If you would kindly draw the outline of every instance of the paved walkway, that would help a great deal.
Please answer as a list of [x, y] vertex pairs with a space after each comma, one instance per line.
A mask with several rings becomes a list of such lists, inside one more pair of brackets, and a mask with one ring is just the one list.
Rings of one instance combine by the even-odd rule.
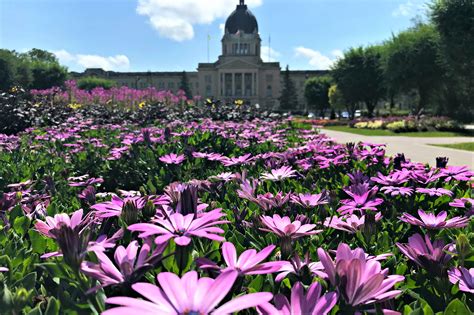
[[390, 137], [376, 136], [366, 136], [331, 130], [321, 129], [321, 132], [326, 134], [340, 143], [354, 142], [358, 142], [362, 141], [383, 144], [387, 145], [386, 149], [387, 155], [391, 156], [400, 153], [404, 153], [406, 157], [417, 162], [428, 163], [434, 166], [436, 157], [442, 156], [449, 157], [449, 165], [458, 165], [456, 166], [466, 165], [474, 170], [474, 152], [434, 146], [428, 144], [450, 144], [474, 141], [474, 137], [446, 137], [438, 138], [391, 136]]

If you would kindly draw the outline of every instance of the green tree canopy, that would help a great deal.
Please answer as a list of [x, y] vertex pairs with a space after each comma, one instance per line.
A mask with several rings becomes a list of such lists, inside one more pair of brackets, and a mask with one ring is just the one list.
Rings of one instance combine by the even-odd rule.
[[324, 116], [325, 111], [330, 108], [329, 99], [329, 89], [331, 85], [332, 79], [327, 76], [321, 76], [319, 77], [313, 77], [308, 79], [305, 83], [305, 89], [304, 94], [307, 102], [310, 107], [316, 110], [320, 113], [320, 116]]
[[189, 83], [188, 77], [186, 71], [183, 71], [182, 74], [180, 83], [179, 88], [180, 89], [184, 91], [187, 98], [188, 99], [192, 99], [192, 93], [190, 88]]
[[67, 77], [67, 69], [60, 65], [54, 54], [40, 49], [33, 49], [25, 53], [18, 53], [13, 51], [2, 49], [0, 52], [0, 89], [6, 90], [14, 85], [20, 85], [26, 88], [31, 88], [42, 89], [49, 88], [53, 86], [62, 86]]
[[386, 80], [391, 90], [407, 94], [412, 91], [416, 91], [418, 96], [418, 102], [414, 109], [418, 114], [421, 113], [433, 98], [433, 96], [442, 83], [444, 70], [439, 60], [440, 51], [439, 48], [439, 38], [438, 34], [433, 26], [424, 24], [419, 24], [406, 31], [399, 33], [386, 43], [385, 58], [384, 67]]
[[281, 95], [279, 99], [280, 101], [280, 105], [281, 109], [285, 110], [289, 110], [298, 108], [298, 99], [295, 85], [293, 81], [290, 76], [289, 66], [287, 64], [283, 77], [283, 86], [281, 91]]
[[95, 88], [100, 87], [104, 88], [105, 89], [109, 89], [117, 85], [114, 81], [103, 78], [101, 78], [92, 76], [90, 77], [86, 77], [82, 78], [77, 81], [77, 85], [80, 89], [89, 90], [89, 91]]
[[352, 119], [359, 103], [365, 103], [369, 116], [372, 116], [375, 108], [380, 100], [386, 95], [384, 81], [382, 65], [382, 49], [378, 46], [366, 47], [368, 48], [360, 47], [351, 49], [345, 53], [343, 58], [339, 59], [337, 63], [333, 66], [333, 70], [332, 75], [336, 83], [346, 102], [347, 108]]
[[451, 95], [452, 103], [448, 99], [446, 103], [451, 107], [445, 112], [449, 113], [454, 111], [454, 115], [463, 120], [470, 120], [474, 119], [474, 111], [473, 107], [474, 101], [474, 2], [471, 0], [435, 0], [431, 8], [431, 18], [440, 36], [442, 56], [447, 68], [448, 74], [448, 79], [446, 91]]

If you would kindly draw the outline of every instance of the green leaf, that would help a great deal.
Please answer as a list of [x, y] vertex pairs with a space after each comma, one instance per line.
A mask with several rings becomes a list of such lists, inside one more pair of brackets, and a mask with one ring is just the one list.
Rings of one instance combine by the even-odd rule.
[[444, 312], [445, 315], [470, 315], [472, 314], [466, 305], [458, 299], [455, 299], [448, 305]]
[[45, 315], [57, 315], [59, 314], [60, 306], [60, 302], [53, 297], [52, 296], [48, 303], [45, 313]]
[[255, 289], [256, 292], [259, 292], [261, 289], [263, 285], [263, 280], [264, 280], [263, 276], [259, 275], [249, 284], [249, 288], [251, 288]]

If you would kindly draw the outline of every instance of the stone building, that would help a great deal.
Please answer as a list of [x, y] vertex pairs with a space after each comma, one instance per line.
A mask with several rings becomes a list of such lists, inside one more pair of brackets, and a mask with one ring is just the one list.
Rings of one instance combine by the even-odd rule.
[[[257, 20], [242, 0], [228, 18], [225, 24], [225, 32], [221, 41], [222, 45], [222, 51], [216, 62], [210, 63], [198, 63], [197, 71], [186, 72], [190, 89], [193, 95], [200, 95], [205, 98], [209, 97], [226, 101], [232, 101], [236, 99], [242, 99], [270, 110], [279, 110], [279, 99], [283, 82], [282, 70], [279, 62], [264, 62], [261, 57], [261, 41]], [[116, 81], [118, 85], [123, 85], [137, 89], [152, 87], [161, 90], [165, 89], [175, 91], [179, 89], [183, 73], [179, 72], [123, 72], [105, 71], [101, 69], [87, 69], [82, 73], [72, 73], [74, 77], [95, 76], [107, 78]], [[293, 110], [307, 110], [306, 103], [304, 97], [304, 83], [309, 77], [323, 75], [328, 71], [320, 71], [308, 70], [306, 71], [290, 71], [290, 77], [293, 81], [297, 90], [299, 107]]]

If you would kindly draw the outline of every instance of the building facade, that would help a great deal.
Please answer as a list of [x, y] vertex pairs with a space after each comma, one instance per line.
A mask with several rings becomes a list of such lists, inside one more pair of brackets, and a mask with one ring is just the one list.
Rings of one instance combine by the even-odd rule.
[[[192, 95], [199, 95], [205, 98], [213, 98], [225, 101], [232, 101], [236, 99], [243, 99], [253, 104], [258, 104], [263, 108], [271, 110], [279, 110], [280, 106], [279, 101], [283, 84], [282, 80], [283, 76], [279, 62], [264, 62], [261, 57], [261, 41], [257, 20], [242, 0], [240, 2], [225, 23], [225, 32], [221, 41], [222, 45], [222, 51], [216, 62], [210, 63], [199, 63], [196, 71], [186, 73]], [[101, 69], [87, 69], [82, 73], [72, 73], [74, 77], [93, 76], [106, 78], [116, 81], [118, 85], [141, 89], [151, 87], [161, 90], [169, 90], [176, 92], [179, 88], [184, 72], [123, 72], [105, 71]], [[308, 71], [290, 71], [290, 77], [295, 85], [298, 97], [298, 107], [293, 110], [306, 110], [307, 106], [304, 96], [304, 83], [310, 77], [324, 75], [327, 71], [306, 70]]]

